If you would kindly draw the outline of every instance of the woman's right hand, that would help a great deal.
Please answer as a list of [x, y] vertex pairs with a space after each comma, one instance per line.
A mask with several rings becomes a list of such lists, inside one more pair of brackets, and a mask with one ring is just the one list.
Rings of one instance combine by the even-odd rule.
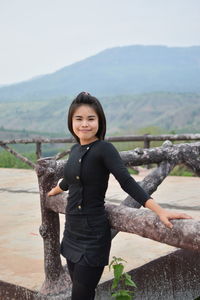
[[54, 190], [55, 192], [55, 188], [52, 188], [48, 193], [48, 194], [46, 195], [51, 196], [55, 195]]
[[46, 194], [49, 196], [53, 196], [62, 192], [64, 191], [58, 186], [57, 186], [53, 188]]

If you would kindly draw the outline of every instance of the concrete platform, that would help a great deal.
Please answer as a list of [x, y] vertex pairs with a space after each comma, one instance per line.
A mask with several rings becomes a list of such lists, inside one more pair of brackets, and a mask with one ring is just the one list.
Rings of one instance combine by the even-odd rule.
[[[30, 170], [12, 169], [1, 168], [0, 171], [0, 274], [0, 280], [2, 280], [17, 284], [35, 290], [39, 289], [44, 279], [43, 262], [43, 244], [42, 239], [39, 234], [38, 229], [41, 223], [39, 194], [38, 190], [37, 177], [34, 171]], [[196, 219], [200, 219], [200, 179], [197, 177], [178, 177], [170, 176], [165, 179], [153, 196], [158, 203], [170, 209], [186, 212], [191, 215]], [[119, 233], [112, 243], [111, 258], [114, 256], [121, 257], [127, 261], [126, 271], [133, 268], [140, 266], [154, 259], [172, 252], [176, 248], [134, 235], [126, 233]], [[126, 193], [121, 188], [112, 175], [110, 178], [108, 191], [106, 197], [113, 203], [118, 203], [126, 197]], [[106, 266], [102, 279], [103, 281], [113, 277]], [[143, 172], [140, 176], [133, 176], [139, 182], [147, 172]], [[63, 229], [65, 216], [61, 215], [61, 236]]]

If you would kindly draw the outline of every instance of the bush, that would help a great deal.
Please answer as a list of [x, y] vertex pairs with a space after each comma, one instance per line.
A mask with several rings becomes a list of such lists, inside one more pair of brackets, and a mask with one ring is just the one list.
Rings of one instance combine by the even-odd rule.
[[181, 164], [181, 165], [174, 166], [176, 167], [171, 171], [169, 175], [174, 176], [186, 176], [190, 177], [197, 176], [195, 173], [186, 166]]
[[[25, 163], [20, 160], [10, 153], [6, 151], [1, 151], [0, 154], [0, 167], [3, 168], [13, 168], [28, 169], [32, 169], [32, 167]], [[36, 162], [36, 157], [35, 153], [23, 153], [22, 155], [26, 157], [33, 162]]]

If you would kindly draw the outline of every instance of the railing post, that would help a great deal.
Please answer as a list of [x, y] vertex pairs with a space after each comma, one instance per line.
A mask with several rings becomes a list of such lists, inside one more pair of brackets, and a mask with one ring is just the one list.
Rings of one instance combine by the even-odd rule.
[[36, 158], [39, 159], [41, 158], [42, 152], [42, 143], [40, 142], [36, 142]]
[[[146, 134], [144, 134], [144, 149], [148, 148], [149, 150], [150, 146], [150, 140], [148, 138], [148, 133]], [[151, 168], [151, 165], [146, 165], [146, 168], [149, 169]]]
[[56, 161], [49, 158], [39, 160], [36, 169], [38, 176], [40, 195], [41, 205], [42, 223], [40, 227], [40, 233], [43, 239], [44, 247], [44, 258], [45, 280], [42, 287], [40, 292], [44, 294], [56, 294], [62, 291], [67, 289], [70, 280], [68, 274], [64, 270], [61, 263], [60, 252], [60, 231], [59, 214], [52, 211], [46, 208], [47, 193], [52, 187], [56, 185], [57, 181], [56, 174], [56, 168], [57, 166]]
[[148, 138], [148, 134], [144, 134], [144, 148], [150, 148], [150, 140]]

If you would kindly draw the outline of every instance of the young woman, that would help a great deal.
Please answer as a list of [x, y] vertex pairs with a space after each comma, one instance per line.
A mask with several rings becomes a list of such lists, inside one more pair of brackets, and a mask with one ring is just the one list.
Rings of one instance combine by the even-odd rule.
[[191, 218], [187, 214], [173, 213], [165, 210], [158, 205], [136, 182], [130, 175], [123, 163], [118, 152], [111, 143], [104, 141], [104, 137], [106, 132], [106, 119], [101, 105], [99, 101], [88, 93], [82, 91], [74, 100], [69, 108], [68, 117], [68, 126], [69, 130], [78, 142], [72, 147], [71, 152], [64, 169], [64, 177], [61, 182], [48, 193], [48, 196], [52, 196], [67, 190], [69, 190], [68, 202], [66, 209], [66, 217], [65, 228], [63, 238], [61, 245], [61, 254], [66, 258], [70, 276], [72, 281], [72, 300], [92, 300], [95, 296], [95, 289], [101, 277], [104, 267], [108, 262], [111, 243], [111, 238], [109, 222], [105, 212], [104, 203], [104, 199], [108, 184], [109, 174], [112, 173], [121, 185], [122, 189], [144, 206], [155, 212], [166, 226], [171, 228], [170, 219]]

